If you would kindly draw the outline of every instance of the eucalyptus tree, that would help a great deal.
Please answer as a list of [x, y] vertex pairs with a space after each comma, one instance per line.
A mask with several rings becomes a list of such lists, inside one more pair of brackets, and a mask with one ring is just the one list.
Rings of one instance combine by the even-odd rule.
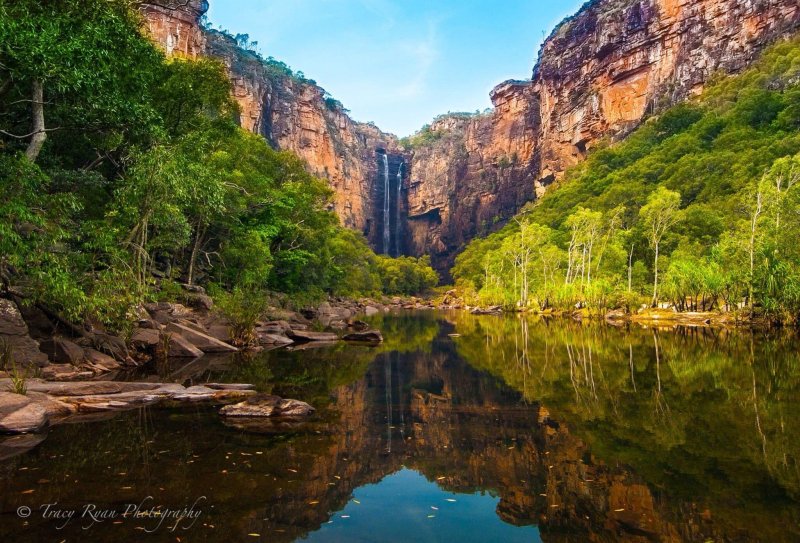
[[660, 186], [648, 196], [647, 203], [639, 210], [639, 215], [646, 229], [649, 243], [654, 251], [654, 260], [653, 271], [654, 275], [652, 305], [656, 306], [658, 302], [659, 261], [659, 253], [661, 241], [666, 233], [681, 220], [680, 207], [681, 195], [677, 192], [668, 190], [664, 186]]

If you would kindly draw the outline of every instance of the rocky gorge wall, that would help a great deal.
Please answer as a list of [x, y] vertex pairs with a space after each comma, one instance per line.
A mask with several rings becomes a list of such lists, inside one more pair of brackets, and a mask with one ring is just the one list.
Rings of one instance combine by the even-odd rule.
[[487, 233], [510, 218], [524, 203], [540, 195], [571, 166], [581, 161], [600, 140], [623, 138], [647, 116], [701, 92], [705, 84], [718, 72], [733, 73], [743, 70], [770, 43], [800, 28], [800, 4], [795, 0], [591, 0], [578, 13], [562, 22], [544, 42], [530, 81], [505, 81], [492, 91], [493, 112], [466, 119], [443, 118], [431, 125], [438, 137], [414, 151], [409, 197], [408, 251], [412, 254], [430, 254], [439, 270], [449, 269], [457, 252], [470, 238]]
[[142, 9], [152, 36], [171, 55], [193, 58], [203, 54], [222, 59], [230, 74], [234, 96], [241, 106], [241, 126], [267, 138], [276, 148], [293, 151], [306, 161], [311, 172], [328, 180], [335, 194], [333, 208], [345, 226], [364, 232], [375, 251], [393, 254], [431, 255], [433, 265], [445, 275], [459, 250], [470, 240], [500, 227], [526, 203], [535, 199], [602, 140], [620, 140], [649, 115], [701, 92], [705, 84], [718, 72], [735, 73], [746, 67], [768, 44], [800, 28], [800, 6], [796, 0], [590, 0], [575, 15], [563, 21], [543, 43], [531, 80], [502, 82], [490, 94], [494, 109], [481, 115], [445, 114], [432, 123], [425, 139], [412, 138], [405, 148], [396, 137], [372, 125], [353, 121], [345, 109], [314, 82], [292, 74], [239, 45], [233, 37], [201, 27], [200, 18], [207, 8], [205, 0], [167, 0], [178, 7], [146, 6]]
[[[264, 59], [259, 55], [239, 45], [234, 38], [224, 33], [202, 27], [201, 19], [209, 4], [200, 0], [179, 1], [171, 0], [173, 5], [145, 5], [142, 9], [151, 36], [169, 55], [185, 58], [208, 56], [219, 59], [225, 64], [231, 79], [233, 95], [240, 107], [240, 123], [243, 128], [263, 136], [277, 149], [292, 151], [306, 162], [311, 173], [327, 180], [334, 192], [332, 210], [336, 212], [343, 225], [364, 233], [376, 251], [397, 254], [403, 252], [401, 247], [405, 200], [397, 189], [399, 164], [411, 162], [400, 149], [396, 136], [383, 132], [373, 124], [353, 121], [342, 106], [313, 81], [292, 73], [286, 67]], [[383, 155], [389, 158], [390, 179], [389, 244], [384, 244], [384, 199], [385, 195]]]

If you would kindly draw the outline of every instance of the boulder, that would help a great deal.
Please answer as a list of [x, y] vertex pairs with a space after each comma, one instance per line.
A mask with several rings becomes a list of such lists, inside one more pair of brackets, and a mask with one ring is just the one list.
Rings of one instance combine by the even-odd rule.
[[47, 355], [41, 351], [38, 343], [30, 337], [28, 327], [15, 303], [5, 299], [0, 299], [0, 339], [4, 340], [12, 350], [15, 362], [26, 365], [44, 366], [47, 362]]
[[231, 339], [231, 327], [227, 325], [221, 324], [213, 324], [207, 327], [207, 333], [212, 337], [220, 341], [226, 342]]
[[168, 355], [170, 357], [196, 358], [204, 355], [203, 351], [198, 348], [185, 338], [178, 334], [171, 334]]
[[128, 364], [132, 363], [125, 341], [118, 337], [102, 332], [96, 332], [91, 335], [91, 346], [97, 350], [112, 357], [116, 360]]
[[0, 392], [0, 433], [10, 433], [14, 434], [27, 433], [33, 433], [42, 430], [47, 424], [47, 410], [40, 404], [23, 395], [16, 394], [9, 392]]
[[135, 330], [131, 338], [131, 345], [138, 350], [149, 351], [154, 350], [161, 340], [161, 334], [160, 330], [145, 328], [140, 328]]
[[83, 362], [85, 357], [84, 348], [69, 340], [62, 337], [55, 337], [41, 342], [40, 348], [53, 362], [71, 364], [75, 366], [79, 366]]
[[360, 342], [379, 343], [383, 341], [382, 333], [378, 330], [368, 330], [364, 331], [351, 332], [345, 335], [341, 338], [345, 341], [354, 342]]
[[318, 332], [303, 330], [290, 329], [287, 333], [288, 337], [296, 341], [302, 342], [317, 341], [334, 341], [338, 340], [338, 336], [334, 333]]
[[379, 309], [373, 306], [366, 306], [365, 310], [365, 314], [368, 316], [372, 316], [376, 315], [380, 313]]
[[257, 331], [266, 333], [271, 334], [284, 334], [293, 327], [287, 321], [283, 320], [279, 320], [277, 321], [271, 321], [260, 324], [257, 328]]
[[138, 322], [138, 328], [161, 330], [161, 323], [151, 318], [146, 318], [148, 319], [143, 319]]
[[87, 363], [93, 366], [98, 366], [109, 371], [119, 369], [121, 368], [121, 364], [112, 357], [108, 355], [91, 348], [84, 348], [84, 358]]
[[257, 335], [259, 344], [264, 345], [286, 345], [293, 344], [295, 341], [283, 335], [275, 334], [258, 333]]
[[151, 313], [152, 319], [155, 322], [160, 325], [165, 325], [171, 322], [176, 319], [170, 314], [166, 311], [161, 310], [157, 310]]
[[220, 409], [220, 414], [224, 416], [233, 417], [300, 417], [307, 416], [314, 413], [315, 409], [310, 405], [302, 401], [291, 399], [283, 399], [277, 396], [265, 394], [256, 394], [240, 403], [225, 406]]
[[369, 325], [364, 321], [355, 319], [356, 320], [351, 320], [347, 322], [348, 327], [354, 329], [358, 331], [363, 331], [368, 329]]
[[207, 334], [191, 328], [182, 324], [173, 322], [167, 325], [167, 331], [179, 334], [189, 341], [196, 347], [205, 353], [214, 352], [218, 353], [231, 352], [237, 352], [238, 349]]

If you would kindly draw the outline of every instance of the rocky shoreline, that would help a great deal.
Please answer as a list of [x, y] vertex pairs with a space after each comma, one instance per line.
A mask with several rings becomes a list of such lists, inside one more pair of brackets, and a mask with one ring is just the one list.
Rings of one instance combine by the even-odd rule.
[[500, 305], [484, 306], [474, 306], [467, 303], [455, 289], [451, 289], [438, 299], [425, 305], [433, 309], [466, 311], [475, 315], [499, 315], [505, 313], [526, 313], [546, 317], [567, 318], [579, 321], [588, 320], [603, 321], [612, 326], [634, 323], [644, 326], [680, 326], [693, 327], [716, 326], [769, 326], [769, 322], [762, 322], [738, 311], [679, 311], [672, 306], [655, 308], [643, 305], [634, 311], [626, 311], [622, 309], [612, 309], [601, 312], [593, 312], [583, 308], [576, 308], [571, 311], [562, 311], [554, 310], [540, 311], [522, 308], [509, 309]]

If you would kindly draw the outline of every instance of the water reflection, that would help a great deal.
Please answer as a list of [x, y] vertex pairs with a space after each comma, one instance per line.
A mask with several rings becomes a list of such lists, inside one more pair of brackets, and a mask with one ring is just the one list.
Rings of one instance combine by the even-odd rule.
[[[798, 378], [800, 371], [794, 335], [767, 337], [728, 331], [616, 329], [608, 326], [454, 314], [421, 314], [384, 317], [376, 323], [390, 340], [379, 348], [342, 346], [294, 352], [274, 351], [246, 361], [218, 360], [181, 368], [161, 368], [162, 376], [188, 382], [220, 380], [255, 382], [262, 390], [311, 401], [320, 411], [311, 422], [294, 426], [226, 426], [210, 409], [145, 410], [87, 424], [56, 427], [35, 451], [0, 464], [0, 537], [3, 541], [126, 540], [140, 536], [149, 519], [99, 524], [86, 531], [76, 522], [57, 532], [52, 521], [32, 515], [25, 524], [14, 514], [18, 507], [55, 502], [78, 509], [89, 500], [110, 508], [152, 495], [157, 502], [173, 508], [207, 495], [207, 508], [189, 532], [159, 530], [147, 537], [155, 541], [198, 541], [389, 540], [400, 530], [401, 540], [456, 541], [479, 534], [479, 540], [608, 541], [793, 541], [798, 539]], [[441, 501], [452, 494], [462, 506], [441, 514]]]

